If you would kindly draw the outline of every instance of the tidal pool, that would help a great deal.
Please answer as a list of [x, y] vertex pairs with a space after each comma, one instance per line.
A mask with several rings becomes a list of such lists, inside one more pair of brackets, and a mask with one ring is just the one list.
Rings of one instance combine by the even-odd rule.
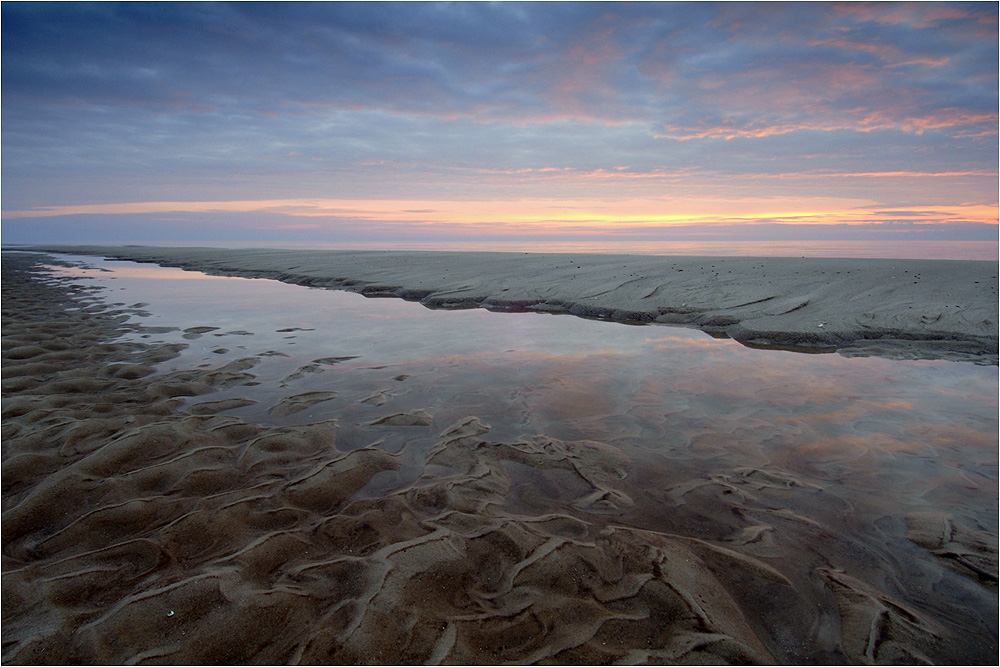
[[494, 313], [483, 310], [435, 311], [402, 300], [366, 298], [355, 294], [86, 257], [62, 257], [78, 266], [53, 270], [102, 289], [94, 295], [128, 308], [138, 329], [128, 337], [141, 342], [187, 345], [178, 356], [158, 366], [158, 373], [237, 368], [244, 379], [209, 394], [185, 398], [184, 410], [232, 400], [225, 413], [259, 425], [292, 426], [333, 420], [339, 449], [379, 448], [397, 458], [399, 467], [376, 474], [354, 497], [372, 499], [450, 476], [457, 464], [432, 460], [445, 430], [472, 417], [488, 427], [490, 442], [507, 443], [542, 437], [583, 447], [610, 447], [628, 463], [603, 498], [573, 466], [539, 467], [523, 456], [502, 461], [510, 482], [502, 508], [513, 516], [592, 516], [595, 522], [699, 540], [775, 568], [798, 593], [740, 593], [739, 577], [729, 572], [730, 594], [738, 605], [754, 607], [751, 624], [790, 659], [821, 661], [852, 653], [832, 637], [881, 614], [894, 628], [878, 641], [904, 644], [927, 630], [908, 613], [945, 627], [941, 637], [967, 636], [974, 646], [965, 655], [995, 655], [997, 618], [995, 551], [998, 515], [998, 369], [944, 361], [905, 361], [751, 349], [692, 330], [662, 326], [632, 326], [561, 315]]

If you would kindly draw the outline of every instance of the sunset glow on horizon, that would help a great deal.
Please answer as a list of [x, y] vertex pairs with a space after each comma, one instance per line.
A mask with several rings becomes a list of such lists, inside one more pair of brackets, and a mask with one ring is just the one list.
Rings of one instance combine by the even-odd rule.
[[[587, 205], [579, 200], [453, 201], [399, 200], [285, 200], [194, 202], [142, 202], [51, 207], [34, 210], [4, 212], [11, 219], [97, 214], [110, 215], [131, 215], [157, 213], [272, 212], [286, 217], [288, 221], [282, 228], [321, 229], [324, 223], [333, 219], [439, 225], [443, 227], [463, 226], [472, 233], [477, 226], [492, 231], [500, 224], [529, 234], [533, 231], [549, 233], [567, 229], [605, 229], [611, 226], [645, 227], [654, 228], [686, 225], [703, 226], [718, 224], [769, 222], [800, 225], [852, 225], [885, 222], [885, 212], [863, 208], [834, 209], [842, 200], [812, 200], [801, 198], [784, 201], [744, 198], [727, 202], [695, 200], [629, 200]], [[998, 216], [997, 206], [970, 205], [935, 207], [912, 207], [891, 212], [898, 217], [907, 216], [918, 225], [922, 218], [990, 225]]]
[[998, 15], [996, 3], [471, 3], [125, 3], [2, 3], [3, 11], [3, 227], [5, 243], [140, 241], [390, 242], [394, 239], [588, 237], [748, 239], [836, 235], [863, 241], [881, 234], [906, 239], [998, 240]]

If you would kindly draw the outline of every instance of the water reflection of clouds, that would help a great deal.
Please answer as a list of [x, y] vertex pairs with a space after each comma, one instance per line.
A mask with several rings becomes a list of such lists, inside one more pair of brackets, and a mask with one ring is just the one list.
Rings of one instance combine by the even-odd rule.
[[164, 281], [190, 280], [203, 281], [219, 281], [252, 280], [225, 276], [216, 276], [193, 271], [188, 271], [178, 268], [145, 265], [126, 262], [99, 261], [88, 257], [86, 265], [78, 266], [70, 266], [56, 265], [47, 267], [58, 275], [62, 275], [71, 277], [88, 276], [98, 277], [112, 270], [115, 278]]
[[[94, 278], [121, 277], [110, 285], [124, 289], [158, 318], [182, 328], [199, 325], [232, 326], [255, 332], [246, 351], [282, 350], [292, 357], [269, 357], [254, 370], [262, 377], [283, 378], [309, 360], [337, 354], [361, 356], [295, 383], [295, 391], [332, 387], [344, 393], [391, 388], [393, 400], [436, 409], [441, 419], [466, 411], [525, 431], [599, 440], [654, 451], [678, 461], [693, 457], [720, 471], [751, 464], [796, 470], [860, 490], [875, 480], [940, 485], [958, 473], [997, 458], [997, 371], [950, 362], [908, 362], [751, 349], [692, 330], [654, 326], [634, 327], [569, 317], [488, 312], [484, 310], [434, 311], [403, 300], [366, 298], [356, 294], [305, 288], [268, 281], [218, 277], [151, 266], [112, 267], [114, 274], [93, 270]], [[386, 380], [402, 372], [413, 376], [405, 382]], [[292, 325], [312, 330], [275, 333]], [[212, 355], [219, 364], [231, 357]]]

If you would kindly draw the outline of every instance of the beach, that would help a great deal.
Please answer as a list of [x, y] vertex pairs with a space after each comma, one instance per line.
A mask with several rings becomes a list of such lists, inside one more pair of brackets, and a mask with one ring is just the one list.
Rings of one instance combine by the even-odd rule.
[[1000, 208], [997, 195], [998, 3], [500, 3], [235, 2], [41, 3], [3, 2], [2, 413], [0, 451], [0, 664], [759, 665], [1000, 664]]
[[[994, 526], [977, 525], [973, 511], [930, 511], [933, 506], [996, 507], [996, 457], [975, 469], [964, 460], [921, 480], [903, 508], [893, 507], [876, 486], [847, 492], [835, 486], [840, 477], [869, 469], [876, 451], [812, 441], [794, 405], [772, 420], [803, 438], [777, 453], [760, 453], [775, 437], [750, 397], [744, 414], [735, 400], [731, 415], [698, 412], [695, 400], [649, 410], [681, 414], [654, 438], [663, 439], [697, 416], [693, 438], [667, 456], [615, 446], [574, 426], [589, 415], [623, 415], [643, 408], [564, 398], [578, 387], [554, 377], [564, 395], [545, 399], [571, 426], [538, 431], [497, 422], [467, 397], [472, 381], [434, 399], [438, 375], [420, 385], [423, 368], [364, 367], [343, 349], [303, 362], [277, 384], [266, 422], [238, 416], [266, 384], [262, 367], [278, 348], [240, 350], [226, 341], [252, 339], [252, 332], [186, 327], [182, 344], [143, 340], [143, 304], [114, 303], [102, 290], [42, 269], [59, 258], [5, 251], [3, 259], [3, 659], [8, 663], [243, 664], [794, 664], [987, 663], [997, 655], [997, 538]], [[751, 346], [874, 357], [997, 364], [997, 267], [989, 262], [529, 255], [503, 254], [50, 247], [58, 250], [417, 301], [432, 308], [560, 313], [620, 322], [692, 327]], [[974, 414], [967, 425], [921, 423], [902, 459], [951, 460], [949, 436], [987, 452], [997, 419]], [[171, 367], [187, 347], [215, 334], [221, 342], [205, 348], [219, 363]], [[336, 400], [343, 406], [313, 422], [309, 410]], [[279, 321], [272, 326], [290, 338], [299, 323]], [[701, 378], [660, 378], [660, 382], [698, 386]], [[376, 379], [363, 388], [348, 373]], [[806, 446], [808, 462], [789, 462]], [[660, 395], [642, 385], [650, 404]]]
[[997, 365], [998, 329], [998, 274], [996, 262], [944, 260], [708, 257], [434, 252], [373, 252], [141, 247], [47, 246], [38, 249], [96, 255], [228, 275], [269, 278], [301, 285], [357, 291], [367, 296], [411, 299], [433, 308], [486, 308], [498, 310], [562, 313], [625, 322], [671, 324], [695, 327], [748, 345], [895, 358], [952, 359]]

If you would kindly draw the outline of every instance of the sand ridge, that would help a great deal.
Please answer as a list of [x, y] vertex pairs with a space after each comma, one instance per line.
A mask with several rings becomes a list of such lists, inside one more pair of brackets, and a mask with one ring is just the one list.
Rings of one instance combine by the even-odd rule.
[[730, 337], [747, 345], [898, 358], [939, 358], [998, 364], [998, 268], [995, 262], [939, 260], [712, 257], [384, 251], [317, 251], [299, 250], [139, 247], [45, 246], [42, 250], [98, 255], [228, 275], [269, 278], [303, 285], [351, 290], [373, 297], [388, 296], [416, 300], [429, 307], [552, 312], [629, 322], [679, 324]]
[[[537, 436], [494, 440], [491, 426], [475, 415], [439, 425], [427, 409], [398, 413], [369, 402], [373, 417], [346, 449], [337, 419], [296, 426], [263, 426], [218, 413], [232, 404], [211, 399], [216, 389], [254, 382], [252, 357], [217, 368], [154, 373], [154, 365], [175, 355], [178, 348], [115, 342], [115, 335], [130, 328], [126, 313], [64, 279], [45, 278], [28, 257], [5, 254], [3, 266], [3, 659], [9, 663], [112, 663], [592, 664], [718, 664], [944, 662], [980, 659], [995, 650], [995, 629], [966, 610], [940, 610], [903, 601], [892, 582], [831, 566], [822, 550], [837, 542], [829, 527], [778, 509], [788, 488], [803, 488], [821, 504], [831, 500], [793, 476], [749, 468], [672, 489], [674, 525], [696, 527], [699, 513], [733, 527], [728, 542], [650, 527], [641, 518], [645, 485], [628, 456], [606, 443]], [[936, 588], [995, 586], [996, 558], [988, 536], [962, 530], [949, 517], [912, 518], [913, 539], [944, 559], [957, 552], [976, 569], [946, 578], [930, 570], [926, 582]], [[399, 456], [380, 448], [385, 432], [408, 433], [416, 429], [438, 433], [417, 482], [382, 492], [378, 480], [402, 465]], [[553, 494], [516, 495], [513, 486], [525, 474], [547, 480]], [[288, 410], [333, 397], [292, 391], [274, 406]], [[183, 410], [184, 396], [205, 398]]]

